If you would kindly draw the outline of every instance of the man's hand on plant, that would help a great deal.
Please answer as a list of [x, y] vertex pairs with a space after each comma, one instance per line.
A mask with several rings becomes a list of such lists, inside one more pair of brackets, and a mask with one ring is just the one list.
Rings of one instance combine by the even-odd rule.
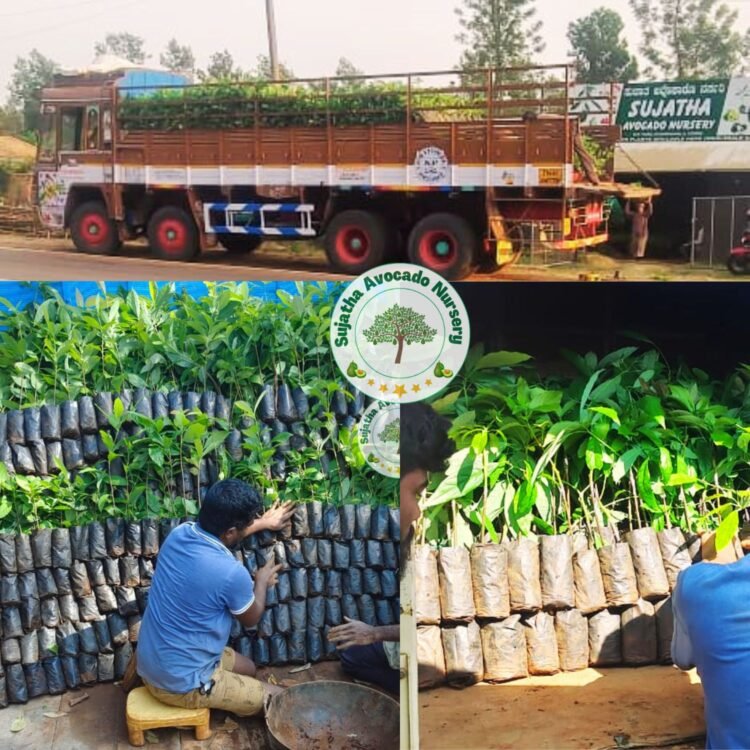
[[287, 502], [272, 507], [259, 519], [265, 529], [273, 531], [278, 531], [282, 529], [290, 523], [295, 507], [295, 503], [291, 502]]
[[283, 566], [272, 561], [270, 561], [257, 571], [255, 579], [256, 585], [265, 582], [268, 588], [276, 584], [278, 579], [278, 573], [282, 570]]
[[360, 646], [372, 644], [378, 641], [378, 633], [376, 628], [365, 623], [345, 617], [345, 624], [330, 629], [328, 636], [328, 640], [336, 645], [339, 650], [344, 650], [353, 646]]

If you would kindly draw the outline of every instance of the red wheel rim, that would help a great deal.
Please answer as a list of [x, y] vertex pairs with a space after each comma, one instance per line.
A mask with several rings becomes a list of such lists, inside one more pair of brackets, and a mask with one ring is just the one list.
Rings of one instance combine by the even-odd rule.
[[437, 270], [447, 269], [454, 264], [458, 251], [458, 243], [453, 233], [443, 230], [432, 230], [423, 234], [419, 241], [418, 250], [419, 259], [424, 266]]
[[179, 253], [185, 249], [187, 238], [187, 232], [183, 223], [175, 219], [166, 219], [160, 223], [157, 229], [157, 237], [162, 249], [167, 253]]
[[337, 254], [341, 260], [347, 263], [354, 264], [360, 263], [369, 254], [371, 247], [370, 235], [361, 227], [354, 225], [342, 227], [336, 235], [335, 245]]
[[83, 238], [88, 246], [98, 246], [103, 244], [109, 239], [110, 228], [108, 220], [104, 217], [95, 213], [85, 215], [81, 224]]

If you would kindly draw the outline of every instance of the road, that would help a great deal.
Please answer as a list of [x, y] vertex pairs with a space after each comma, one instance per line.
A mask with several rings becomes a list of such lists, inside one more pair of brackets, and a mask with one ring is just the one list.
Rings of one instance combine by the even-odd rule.
[[[241, 257], [231, 256], [221, 249], [204, 252], [195, 262], [185, 263], [153, 260], [144, 242], [129, 243], [117, 256], [100, 256], [77, 253], [68, 239], [35, 237], [0, 232], [0, 279], [32, 281], [88, 280], [109, 280], [113, 281], [146, 280], [167, 281], [178, 280], [225, 281], [251, 280], [268, 281], [295, 281], [348, 280], [352, 277], [330, 273], [324, 252], [311, 243], [266, 243], [252, 254]], [[692, 267], [683, 263], [652, 261], [636, 262], [593, 251], [574, 262], [550, 266], [517, 264], [491, 274], [474, 274], [468, 281], [478, 282], [543, 281], [736, 281], [724, 268], [709, 269]]]

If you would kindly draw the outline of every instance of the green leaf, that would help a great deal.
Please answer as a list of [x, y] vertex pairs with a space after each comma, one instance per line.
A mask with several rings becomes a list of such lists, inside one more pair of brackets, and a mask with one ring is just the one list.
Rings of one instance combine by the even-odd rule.
[[529, 355], [517, 352], [500, 351], [488, 354], [481, 358], [476, 366], [476, 370], [489, 369], [494, 369], [506, 367], [511, 367], [528, 361], [533, 358]]
[[122, 402], [120, 398], [115, 398], [113, 405], [113, 413], [116, 418], [120, 419], [124, 412], [124, 407]]
[[716, 547], [717, 551], [721, 551], [729, 545], [737, 533], [739, 528], [739, 511], [733, 511], [726, 516], [720, 524], [716, 532]]
[[585, 387], [581, 398], [579, 410], [579, 421], [583, 422], [585, 418], [586, 406], [590, 395], [598, 379], [604, 371], [600, 369], [593, 373], [590, 377]]
[[185, 432], [185, 441], [196, 443], [206, 432], [206, 426], [198, 422], [191, 422]]
[[476, 434], [473, 438], [471, 443], [471, 447], [475, 454], [482, 454], [487, 446], [488, 435], [486, 431], [483, 431]]
[[588, 407], [588, 411], [593, 412], [599, 413], [606, 416], [619, 426], [621, 425], [620, 419], [618, 414], [616, 410], [609, 407], [604, 407], [598, 406], [596, 407]]
[[641, 500], [648, 510], [661, 514], [662, 510], [653, 491], [650, 477], [648, 461], [644, 461], [639, 468], [637, 475], [637, 486]]
[[21, 732], [26, 726], [26, 718], [22, 715], [14, 719], [10, 726], [10, 731], [14, 733]]
[[665, 429], [665, 414], [660, 399], [655, 396], [648, 395], [644, 397], [639, 404], [644, 413], [647, 415], [661, 427]]
[[432, 407], [440, 414], [446, 414], [451, 412], [451, 409], [458, 399], [460, 395], [460, 391], [454, 391], [439, 399], [438, 399], [432, 403]]
[[639, 447], [634, 447], [625, 452], [615, 463], [612, 470], [612, 477], [615, 483], [619, 483], [628, 473], [638, 458], [642, 456], [642, 449]]

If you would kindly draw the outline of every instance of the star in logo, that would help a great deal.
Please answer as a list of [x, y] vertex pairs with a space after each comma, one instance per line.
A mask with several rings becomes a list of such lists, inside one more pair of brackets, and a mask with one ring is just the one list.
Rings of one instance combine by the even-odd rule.
[[369, 379], [367, 382], [368, 385], [372, 387], [373, 386], [375, 385], [375, 380], [373, 379]]
[[413, 392], [417, 393], [421, 391], [421, 386], [418, 384], [414, 384], [412, 387]]
[[405, 396], [406, 394], [406, 390], [404, 386], [400, 384], [394, 388], [393, 393], [395, 395], [399, 397]]
[[430, 378], [426, 379], [425, 384], [427, 387], [431, 386], [433, 382]]
[[385, 393], [387, 393], [388, 389], [388, 386], [385, 384], [381, 384], [380, 389], [379, 387], [380, 392]]

